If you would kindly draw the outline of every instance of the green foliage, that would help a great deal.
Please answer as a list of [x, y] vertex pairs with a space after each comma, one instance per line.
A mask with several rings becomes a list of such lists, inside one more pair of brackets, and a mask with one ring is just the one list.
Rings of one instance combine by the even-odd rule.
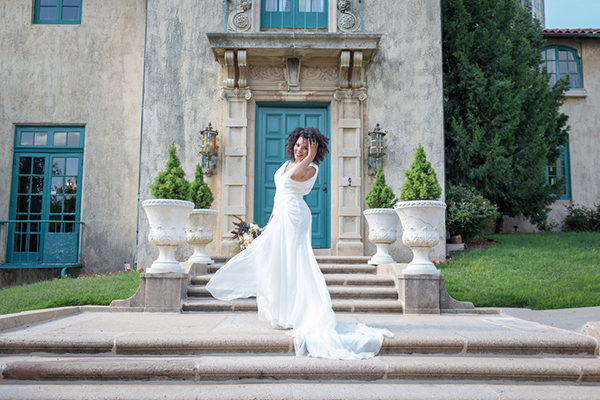
[[515, 0], [442, 0], [444, 121], [447, 182], [476, 188], [485, 197], [497, 205], [502, 215], [523, 216], [534, 222], [544, 221], [550, 205], [557, 198], [552, 194], [558, 192], [558, 185], [546, 185], [545, 166], [553, 164], [558, 156], [558, 146], [566, 144], [568, 133], [567, 116], [559, 111], [567, 83], [566, 77], [550, 88], [547, 72], [540, 68], [542, 50], [545, 42], [540, 24]]
[[414, 160], [410, 167], [404, 173], [406, 180], [401, 190], [400, 197], [403, 201], [420, 200], [438, 200], [442, 193], [441, 187], [437, 179], [435, 171], [428, 160], [427, 162], [425, 151], [420, 144], [416, 151]]
[[470, 301], [477, 307], [524, 307], [537, 310], [600, 306], [600, 275], [597, 270], [600, 263], [600, 232], [549, 233], [523, 233], [485, 236], [501, 243], [490, 248], [470, 250], [454, 256], [455, 262], [451, 263], [437, 264], [445, 278], [445, 284], [450, 295], [457, 300]]
[[169, 148], [169, 158], [164, 171], [159, 172], [154, 184], [150, 186], [151, 194], [157, 199], [163, 199], [190, 200], [190, 184], [185, 178], [185, 173], [181, 165], [181, 163], [176, 153], [176, 148], [173, 142]]
[[190, 194], [191, 192], [191, 200], [195, 205], [195, 209], [209, 209], [211, 206], [214, 199], [213, 193], [208, 185], [204, 180], [204, 176], [201, 165], [197, 163], [195, 174], [195, 178], [191, 185]]
[[395, 203], [397, 199], [394, 199], [394, 195], [393, 191], [390, 187], [386, 185], [385, 176], [383, 171], [383, 167], [380, 165], [378, 168], [372, 188], [367, 195], [365, 199], [366, 203], [369, 208], [392, 208]]
[[592, 208], [587, 208], [583, 206], [579, 206], [571, 202], [570, 204], [565, 206], [567, 209], [567, 215], [563, 222], [562, 229], [564, 231], [582, 232], [583, 231], [593, 231], [597, 232], [600, 231], [600, 205], [596, 205], [596, 211]]
[[446, 196], [447, 212], [446, 223], [447, 227], [453, 235], [461, 235], [464, 243], [469, 243], [483, 231], [487, 227], [489, 222], [496, 219], [498, 215], [497, 207], [472, 188], [468, 189], [460, 185], [456, 186], [450, 185], [447, 189]]
[[59, 307], [85, 305], [108, 305], [112, 300], [130, 298], [136, 291], [140, 282], [140, 275], [136, 272], [126, 272], [122, 271], [117, 273], [110, 273], [88, 276], [82, 276], [78, 278], [58, 279], [40, 282], [34, 284], [0, 290], [0, 314], [9, 314], [24, 311]]

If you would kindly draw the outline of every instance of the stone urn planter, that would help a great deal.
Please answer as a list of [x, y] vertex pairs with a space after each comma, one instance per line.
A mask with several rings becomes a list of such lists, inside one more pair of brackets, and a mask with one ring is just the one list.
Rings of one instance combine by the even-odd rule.
[[157, 246], [159, 250], [159, 256], [146, 271], [148, 273], [186, 273], [174, 256], [175, 249], [186, 241], [186, 235], [185, 228], [187, 219], [194, 207], [194, 203], [183, 200], [161, 199], [154, 200], [145, 200], [142, 205], [148, 217], [150, 228], [148, 239], [151, 243]]
[[368, 240], [377, 246], [377, 253], [367, 262], [372, 265], [377, 265], [391, 263], [395, 263], [388, 250], [390, 245], [396, 241], [397, 237], [397, 225], [399, 221], [398, 216], [395, 210], [390, 208], [375, 208], [365, 210], [363, 214], [368, 222], [369, 230]]
[[212, 264], [215, 262], [207, 254], [205, 250], [206, 245], [213, 240], [213, 225], [218, 214], [218, 211], [210, 209], [194, 209], [190, 215], [185, 225], [186, 241], [194, 247], [194, 253], [186, 262], [208, 264]]
[[440, 271], [435, 266], [429, 259], [428, 255], [432, 247], [438, 244], [441, 238], [439, 228], [439, 224], [444, 214], [446, 206], [445, 202], [425, 200], [398, 202], [394, 207], [400, 219], [403, 229], [402, 239], [404, 244], [413, 251], [413, 259], [404, 271], [404, 274], [430, 274], [439, 275]]

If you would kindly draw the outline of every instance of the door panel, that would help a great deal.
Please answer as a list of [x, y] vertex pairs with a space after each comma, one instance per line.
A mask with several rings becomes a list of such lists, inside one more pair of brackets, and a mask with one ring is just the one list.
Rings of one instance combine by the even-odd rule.
[[[257, 110], [255, 180], [255, 202], [254, 219], [260, 226], [264, 226], [268, 221], [273, 207], [273, 199], [275, 192], [274, 174], [277, 170], [286, 160], [286, 152], [285, 141], [289, 133], [297, 127], [316, 126], [325, 136], [329, 137], [329, 114], [327, 106], [311, 107], [300, 105], [296, 107], [292, 106], [283, 107], [259, 106]], [[312, 191], [304, 198], [312, 212], [312, 248], [330, 248], [329, 228], [330, 224], [330, 197], [327, 186], [329, 176], [330, 160], [328, 156], [319, 166], [319, 174]]]

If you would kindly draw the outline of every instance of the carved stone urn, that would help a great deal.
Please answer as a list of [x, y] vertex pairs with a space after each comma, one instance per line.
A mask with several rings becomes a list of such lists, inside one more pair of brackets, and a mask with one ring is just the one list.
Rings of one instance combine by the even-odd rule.
[[213, 240], [213, 225], [218, 214], [218, 211], [210, 209], [194, 209], [187, 220], [185, 228], [187, 242], [194, 247], [194, 254], [186, 261], [189, 262], [207, 264], [212, 264], [215, 262], [208, 255], [205, 250], [206, 245]]
[[413, 259], [404, 271], [404, 274], [431, 274], [438, 275], [441, 273], [430, 260], [428, 255], [432, 247], [438, 244], [441, 238], [439, 226], [446, 207], [444, 202], [424, 200], [408, 201], [396, 203], [394, 207], [400, 219], [403, 229], [402, 239], [404, 244], [413, 251]]
[[148, 273], [186, 273], [174, 256], [175, 249], [186, 241], [185, 225], [189, 215], [192, 211], [194, 207], [194, 203], [184, 200], [162, 199], [156, 199], [154, 200], [145, 200], [142, 205], [148, 217], [150, 228], [148, 239], [151, 243], [157, 246], [159, 250], [159, 256], [146, 271]]
[[363, 213], [368, 223], [369, 229], [368, 239], [377, 246], [377, 253], [367, 262], [372, 265], [377, 265], [391, 263], [395, 263], [388, 250], [390, 245], [396, 241], [397, 237], [396, 233], [397, 229], [397, 225], [399, 221], [397, 213], [393, 209], [379, 208], [367, 209]]

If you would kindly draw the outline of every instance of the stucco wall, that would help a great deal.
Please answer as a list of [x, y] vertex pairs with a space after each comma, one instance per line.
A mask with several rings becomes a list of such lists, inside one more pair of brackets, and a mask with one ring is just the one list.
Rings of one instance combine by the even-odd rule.
[[[369, 95], [365, 112], [365, 127], [371, 131], [378, 122], [387, 131], [384, 164], [384, 171], [387, 183], [398, 197], [405, 179], [404, 172], [412, 163], [417, 145], [422, 144], [431, 163], [436, 171], [440, 184], [444, 188], [444, 152], [442, 86], [441, 10], [439, 1], [415, 1], [387, 1], [369, 2], [365, 7], [365, 31], [383, 33], [378, 51], [371, 64], [367, 67]], [[398, 241], [390, 247], [390, 253], [397, 262], [409, 262], [413, 253], [401, 243], [402, 225], [398, 224]], [[445, 239], [429, 253], [432, 259], [442, 259], [445, 255]], [[375, 254], [376, 248], [366, 240], [368, 254]], [[369, 190], [373, 181], [372, 177], [366, 181], [365, 190]], [[364, 238], [368, 234], [365, 225]]]
[[[193, 181], [195, 166], [200, 160], [200, 132], [211, 122], [216, 129], [222, 126], [221, 103], [218, 92], [220, 65], [215, 59], [206, 36], [206, 32], [223, 31], [223, 3], [219, 1], [206, 1], [176, 0], [170, 1], [148, 0], [146, 69], [143, 125], [141, 183], [141, 200], [152, 199], [149, 188], [159, 171], [164, 169], [168, 156], [168, 148], [171, 143], [175, 143], [188, 180]], [[139, 253], [138, 268], [147, 268], [158, 255], [158, 249], [147, 241], [148, 221], [144, 211], [140, 209]], [[191, 252], [191, 246], [185, 245], [177, 249], [176, 258], [183, 262]], [[205, 180], [211, 186], [217, 203], [220, 197], [216, 175]], [[215, 254], [216, 240], [207, 246], [207, 254]]]
[[145, 6], [144, 0], [85, 0], [82, 7], [82, 20], [80, 25], [41, 25], [32, 23], [33, 1], [0, 0], [3, 17], [0, 34], [0, 168], [4, 173], [0, 175], [0, 219], [8, 219], [15, 125], [26, 124], [53, 125], [85, 125], [85, 138], [81, 208], [81, 220], [85, 222], [83, 241], [83, 256], [87, 273], [121, 269], [124, 262], [133, 262], [135, 250], [136, 210], [143, 71]]

